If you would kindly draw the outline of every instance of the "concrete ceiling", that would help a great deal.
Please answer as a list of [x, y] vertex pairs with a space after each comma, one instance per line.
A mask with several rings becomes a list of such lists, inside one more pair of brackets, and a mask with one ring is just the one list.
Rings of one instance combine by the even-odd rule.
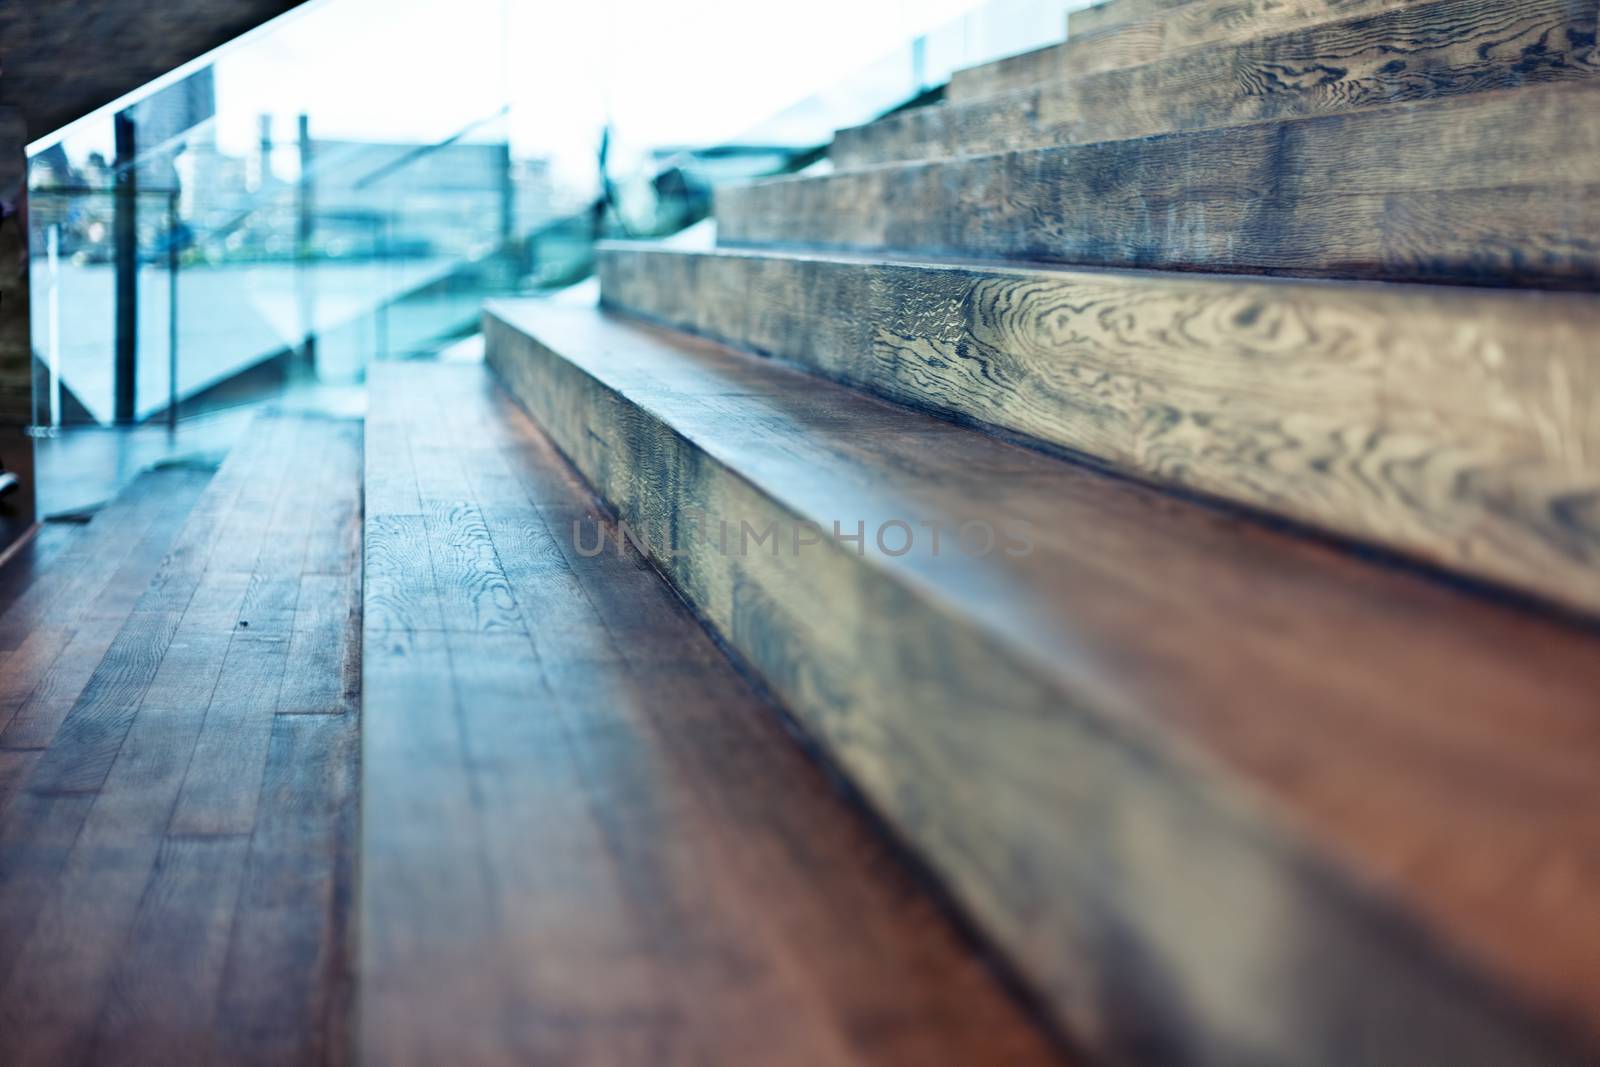
[[0, 106], [16, 109], [25, 120], [29, 139], [37, 139], [299, 5], [305, 0], [61, 0], [0, 0]]

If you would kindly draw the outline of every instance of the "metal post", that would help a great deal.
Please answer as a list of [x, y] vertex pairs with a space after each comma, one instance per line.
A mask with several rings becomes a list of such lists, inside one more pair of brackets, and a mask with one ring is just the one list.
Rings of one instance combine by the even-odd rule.
[[178, 368], [179, 322], [179, 272], [180, 266], [178, 242], [179, 214], [179, 192], [175, 189], [170, 193], [167, 231], [169, 283], [168, 302], [169, 329], [168, 333], [169, 353], [169, 381], [168, 426], [169, 434], [175, 434], [177, 429], [179, 397]]
[[59, 427], [61, 422], [61, 384], [60, 373], [61, 327], [60, 304], [60, 224], [51, 224], [47, 238], [47, 263], [50, 282], [47, 303], [48, 325], [49, 334], [47, 356], [50, 383], [49, 404], [49, 424], [52, 428]]
[[508, 245], [514, 236], [515, 224], [515, 185], [513, 173], [513, 165], [510, 143], [501, 145], [500, 176], [501, 181], [500, 196], [500, 237], [502, 245]]
[[313, 147], [310, 132], [308, 115], [301, 114], [298, 119], [298, 139], [300, 162], [300, 174], [297, 190], [296, 256], [297, 260], [297, 284], [302, 332], [302, 356], [308, 366], [314, 366], [316, 347], [311, 269], [312, 242], [314, 233], [314, 208]]
[[[380, 280], [380, 291], [375, 315], [377, 334], [377, 355], [379, 360], [387, 360], [390, 356], [390, 342], [389, 319], [390, 293], [385, 291]], [[379, 221], [380, 232], [379, 243], [382, 266], [393, 269], [394, 262], [390, 254], [395, 213], [392, 208]]]
[[136, 122], [125, 110], [114, 117], [115, 168], [113, 227], [115, 287], [114, 421], [119, 424], [132, 424], [136, 417], [138, 336], [138, 280], [137, 169], [134, 162], [137, 154]]
[[500, 190], [499, 249], [498, 266], [502, 276], [498, 281], [509, 288], [516, 279], [515, 261], [513, 257], [515, 228], [515, 186], [511, 146], [509, 141], [501, 146], [500, 173]]

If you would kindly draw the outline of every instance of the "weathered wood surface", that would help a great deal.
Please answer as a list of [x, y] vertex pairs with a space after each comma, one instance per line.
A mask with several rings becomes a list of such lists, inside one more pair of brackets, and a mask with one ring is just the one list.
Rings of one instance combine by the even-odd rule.
[[830, 154], [836, 166], [847, 168], [896, 161], [920, 160], [1145, 136], [1344, 111], [1381, 104], [1447, 98], [1541, 83], [1593, 78], [1600, 69], [1595, 43], [1600, 0], [1536, 0], [1510, 5], [1501, 0], [1442, 0], [1256, 39], [1243, 44], [1192, 50], [1162, 61], [1073, 78], [966, 105], [916, 108], [837, 133]]
[[1595, 296], [1208, 278], [1144, 273], [1046, 271], [733, 252], [701, 253], [622, 243], [602, 249], [598, 266], [606, 304], [744, 349], [787, 360], [901, 403], [1026, 436], [1161, 484], [1195, 490], [1533, 594], [1580, 611], [1600, 614], [1600, 519], [1574, 503], [1600, 494], [1600, 301]]
[[[312, 418], [261, 417], [216, 474], [181, 467], [143, 475], [58, 552], [0, 615], [0, 688], [11, 704], [0, 711], [0, 772], [16, 778], [0, 792], [0, 1063], [340, 1062], [344, 1055], [345, 918], [352, 879], [356, 713], [336, 697], [314, 715], [276, 715], [298, 611], [284, 611], [267, 592], [320, 573], [340, 576], [359, 616], [359, 437], [356, 424]], [[316, 746], [286, 746], [280, 735], [318, 732]], [[336, 637], [319, 625], [319, 638], [340, 646], [359, 639], [359, 631]], [[309, 554], [312, 543], [346, 545], [344, 553]], [[285, 840], [301, 846], [286, 861]]]
[[[948, 103], [966, 103], [1027, 88], [1061, 75], [1061, 71], [1071, 65], [1066, 58], [1068, 43], [1064, 42], [1033, 49], [977, 65], [953, 71], [945, 88], [944, 101]], [[1085, 52], [1080, 42], [1072, 49], [1075, 59]], [[1102, 36], [1116, 40], [1121, 35], [1113, 29]], [[1146, 61], [1142, 52], [1134, 62]]]
[[846, 250], [1093, 265], [1538, 287], [1592, 288], [1600, 284], [1600, 85], [1583, 81], [1196, 132], [789, 178], [717, 190], [718, 239], [723, 245]]
[[362, 1057], [367, 1063], [730, 1064], [1026, 1064], [1056, 1062], [1052, 1052], [856, 813], [849, 809], [666, 584], [636, 552], [580, 553], [599, 531], [592, 496], [482, 367], [384, 364], [372, 368], [367, 450], [368, 494], [360, 1012]]
[[[1570, 865], [1600, 835], [1594, 691], [1600, 677], [1596, 637], [941, 422], [774, 364], [650, 328], [538, 304], [490, 304], [489, 360], [579, 469], [651, 546], [658, 566], [926, 858], [1050, 1001], [1070, 1032], [1113, 1060], [1173, 1063], [1554, 1063], [1592, 1059], [1600, 1006], [1600, 883]], [[794, 531], [866, 524], [865, 544], [717, 546], [717, 522]], [[963, 520], [1028, 524], [1032, 552], [973, 557], [951, 543]], [[903, 556], [903, 532], [879, 546], [872, 531], [903, 520], [922, 540]], [[929, 522], [945, 529], [944, 553], [930, 551]], [[1526, 908], [1531, 876], [1540, 882], [1541, 906]]]
[[1069, 12], [1067, 26], [1069, 34], [1090, 33], [1133, 22], [1182, 6], [1187, 0], [1109, 0]]
[[1318, 23], [1374, 15], [1405, 8], [1429, 0], [1194, 0], [1129, 23], [1080, 33], [1059, 44], [953, 72], [945, 93], [945, 102], [958, 104], [1041, 86], [1051, 82], [1150, 62], [1201, 46], [1244, 42], [1312, 26]]
[[24, 114], [31, 140], [51, 132], [301, 4], [304, 0], [189, 0], [181, 5], [152, 4], [129, 0], [32, 0], [0, 5], [0, 105], [13, 107]]

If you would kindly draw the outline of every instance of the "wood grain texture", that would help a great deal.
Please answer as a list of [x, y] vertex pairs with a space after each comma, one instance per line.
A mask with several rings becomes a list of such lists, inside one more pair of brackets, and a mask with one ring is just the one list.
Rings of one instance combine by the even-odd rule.
[[756, 353], [777, 357], [904, 404], [1026, 436], [1155, 482], [1212, 495], [1528, 592], [1580, 611], [1600, 612], [1600, 525], [1584, 503], [1600, 493], [1600, 384], [1592, 339], [1600, 333], [1600, 302], [1591, 296], [1203, 278], [1141, 273], [1047, 271], [731, 252], [703, 253], [621, 244], [602, 249], [599, 267], [606, 304]]
[[358, 737], [353, 716], [285, 714], [273, 718], [258, 811], [242, 880], [225, 968], [220, 977], [215, 1039], [218, 1058], [224, 1062], [341, 1064], [349, 1060], [352, 961], [348, 954], [357, 842]]
[[1192, 0], [1131, 22], [1075, 35], [1058, 44], [953, 72], [945, 93], [945, 102], [960, 104], [1042, 86], [1050, 82], [1147, 63], [1204, 45], [1239, 43], [1311, 26], [1321, 22], [1373, 15], [1406, 8], [1429, 0]]
[[162, 1067], [177, 1063], [216, 1062], [218, 1033], [214, 1005], [222, 977], [249, 840], [242, 836], [193, 837], [167, 836], [162, 841], [130, 935], [120, 950], [91, 1045], [90, 1061]]
[[1374, 105], [1446, 98], [1536, 84], [1593, 78], [1600, 67], [1595, 45], [1600, 6], [1598, 0], [1536, 0], [1512, 5], [1499, 0], [1442, 0], [1253, 39], [1246, 43], [1191, 50], [1170, 59], [1068, 79], [966, 105], [916, 108], [837, 134], [829, 156], [841, 168], [1130, 138], [1345, 111]]
[[724, 245], [870, 251], [1076, 264], [1528, 287], [1593, 288], [1600, 280], [1600, 86], [1576, 82], [1221, 129], [776, 180], [717, 191], [718, 240]]
[[[592, 499], [527, 417], [496, 391], [483, 367], [386, 363], [372, 368], [369, 434], [414, 445], [400, 454], [366, 448], [369, 482], [397, 483], [383, 467], [416, 459], [419, 490], [386, 498], [409, 512], [372, 514], [368, 527], [359, 1009], [361, 1058], [365, 1063], [736, 1064], [1041, 1064], [1061, 1061], [868, 827], [839, 798], [671, 590], [637, 553], [581, 555], [571, 539], [571, 523], [599, 519]], [[437, 613], [394, 608], [431, 601]], [[401, 567], [422, 578], [395, 581]]]
[[1067, 25], [1069, 34], [1090, 33], [1133, 22], [1182, 6], [1187, 0], [1108, 0], [1069, 12]]
[[[1593, 1055], [1600, 987], [1589, 923], [1600, 887], [1571, 864], [1599, 835], [1594, 775], [1596, 638], [1125, 482], [1099, 475], [786, 369], [662, 331], [538, 304], [489, 306], [490, 363], [630, 526], [653, 533], [654, 561], [918, 850], [1041, 990], [1071, 1033], [1113, 1060], [1172, 1063], [1582, 1062]], [[826, 541], [809, 552], [721, 552], [712, 537], [665, 539], [697, 513], [740, 523], [905, 523], [1028, 522], [1031, 553], [909, 552]], [[1552, 872], [1539, 909], [1522, 907], [1534, 870]]]
[[92, 679], [135, 606], [153, 610], [142, 589], [159, 573], [164, 556], [208, 480], [202, 471], [159, 471], [139, 476], [125, 496], [107, 507], [0, 618], [0, 644], [16, 645], [0, 664], [0, 748], [42, 749], [48, 746]]
[[[21, 701], [0, 739], [0, 792], [10, 796], [0, 810], [0, 1059], [9, 1064], [84, 1062], [286, 1062], [279, 1045], [244, 1041], [265, 1023], [250, 1010], [266, 996], [274, 1034], [322, 1062], [342, 1062], [349, 999], [338, 982], [311, 980], [349, 968], [344, 932], [352, 878], [354, 794], [349, 775], [327, 774], [316, 745], [283, 749], [278, 733], [311, 732], [353, 758], [357, 723], [333, 657], [327, 707], [294, 707], [306, 715], [275, 715], [287, 658], [303, 616], [335, 650], [359, 637], [332, 635], [326, 619], [358, 620], [359, 545], [346, 527], [359, 519], [359, 428], [332, 420], [263, 415], [216, 473], [181, 467], [142, 474], [7, 600], [0, 633], [0, 693]], [[280, 856], [305, 812], [325, 813], [316, 847]], [[242, 1042], [238, 1050], [217, 1045], [219, 1011]], [[297, 609], [302, 586], [320, 598], [306, 616]]]

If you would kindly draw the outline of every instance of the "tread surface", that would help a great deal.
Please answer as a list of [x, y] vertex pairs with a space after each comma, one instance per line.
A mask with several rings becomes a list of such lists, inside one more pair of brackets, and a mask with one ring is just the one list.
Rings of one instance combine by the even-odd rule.
[[[582, 309], [503, 303], [490, 305], [490, 360], [586, 476], [654, 546], [657, 563], [923, 854], [1050, 1000], [1071, 1032], [1114, 1057], [1160, 1049], [1195, 1063], [1301, 1059], [1343, 1044], [1306, 1046], [1307, 1030], [1363, 1034], [1341, 1062], [1390, 1062], [1401, 1047], [1428, 1063], [1582, 1062], [1600, 1006], [1593, 923], [1600, 887], [1569, 865], [1597, 836], [1595, 635], [1543, 620], [866, 398], [783, 367]], [[666, 539], [696, 511], [759, 530], [767, 521], [866, 524], [866, 545], [824, 544], [815, 554], [717, 551], [708, 541]], [[1031, 552], [891, 555], [869, 532], [890, 520], [955, 528], [972, 517], [1029, 524]], [[1553, 872], [1539, 908], [1523, 907], [1529, 871]], [[1253, 998], [1263, 981], [1273, 989], [1270, 1010]]]
[[375, 365], [367, 436], [368, 488], [361, 1032], [363, 1060], [375, 1064], [489, 1063], [1042, 1064], [1060, 1061], [859, 815], [845, 804], [658, 574], [635, 552], [580, 553], [605, 527], [589, 493], [481, 366]]

